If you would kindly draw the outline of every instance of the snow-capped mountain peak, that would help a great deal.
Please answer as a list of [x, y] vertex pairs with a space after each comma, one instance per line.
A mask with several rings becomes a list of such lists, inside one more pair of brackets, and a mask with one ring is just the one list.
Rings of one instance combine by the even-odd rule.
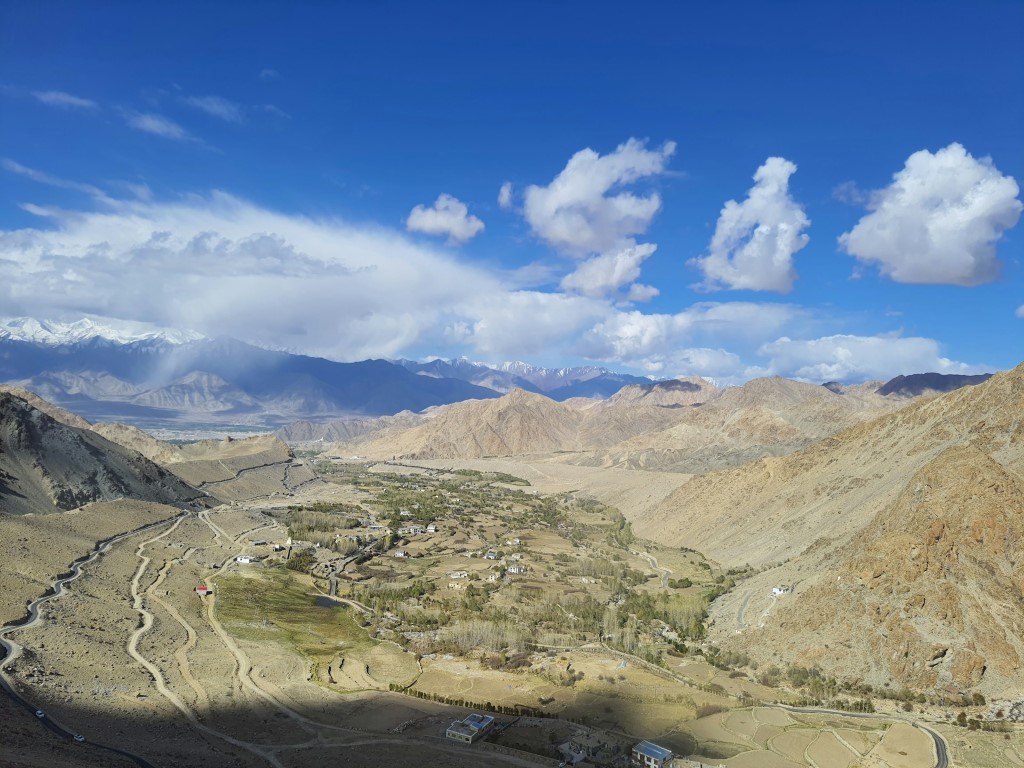
[[586, 366], [566, 368], [546, 368], [519, 361], [511, 361], [492, 366], [494, 369], [524, 377], [529, 379], [540, 377], [546, 380], [552, 379], [561, 380], [581, 381], [612, 372], [607, 369], [593, 366]]
[[83, 318], [73, 322], [61, 322], [22, 317], [0, 319], [0, 338], [54, 346], [75, 344], [94, 339], [103, 339], [120, 345], [145, 340], [158, 340], [177, 345], [199, 340], [205, 337], [193, 331], [163, 328], [147, 323], [124, 321], [107, 318]]

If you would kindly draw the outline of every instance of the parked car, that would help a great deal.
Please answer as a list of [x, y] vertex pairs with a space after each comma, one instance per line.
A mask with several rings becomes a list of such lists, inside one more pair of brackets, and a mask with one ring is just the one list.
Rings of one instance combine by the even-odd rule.
[[76, 734], [73, 738], [75, 742], [81, 743], [85, 741], [85, 737], [84, 736], [80, 734]]

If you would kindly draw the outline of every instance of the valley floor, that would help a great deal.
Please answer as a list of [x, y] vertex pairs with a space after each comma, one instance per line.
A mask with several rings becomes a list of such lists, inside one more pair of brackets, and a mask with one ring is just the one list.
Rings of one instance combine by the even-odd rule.
[[[44, 593], [55, 577], [99, 539], [165, 519], [165, 524], [125, 538], [84, 568], [63, 597], [44, 603], [38, 624], [2, 633], [19, 647], [4, 663], [3, 673], [17, 691], [55, 723], [86, 738], [77, 744], [41, 729], [39, 719], [2, 698], [4, 766], [132, 765], [131, 758], [100, 750], [97, 743], [123, 750], [154, 766], [273, 766], [281, 768], [345, 765], [556, 766], [558, 761], [542, 754], [554, 744], [589, 734], [621, 752], [641, 737], [655, 740], [705, 763], [740, 768], [849, 768], [928, 768], [941, 762], [930, 737], [894, 712], [866, 718], [794, 712], [766, 705], [750, 706], [752, 698], [767, 702], [781, 694], [694, 660], [671, 659], [667, 671], [602, 647], [565, 648], [550, 652], [550, 665], [567, 665], [582, 673], [582, 684], [563, 690], [541, 675], [487, 670], [479, 660], [444, 655], [421, 659], [393, 644], [367, 643], [358, 621], [358, 605], [299, 608], [264, 601], [261, 589], [291, 589], [315, 598], [324, 584], [305, 577], [281, 581], [268, 568], [237, 562], [240, 555], [264, 555], [273, 544], [284, 544], [288, 533], [267, 511], [268, 505], [346, 501], [349, 490], [335, 485], [310, 482], [294, 495], [236, 503], [178, 517], [176, 508], [118, 502], [47, 519], [4, 521], [3, 560], [20, 566], [1, 570], [0, 615], [6, 623], [19, 618], [27, 601]], [[658, 505], [686, 476], [576, 467], [548, 461], [466, 461], [462, 468], [504, 472], [529, 479], [533, 494], [586, 488], [588, 494], [623, 509]], [[474, 710], [388, 691], [390, 681], [413, 682], [420, 693], [511, 707], [536, 705], [538, 698], [554, 700], [559, 718], [498, 716], [502, 723], [516, 723], [498, 737], [466, 747], [443, 738], [446, 725]], [[995, 733], [967, 741], [964, 729], [943, 728], [957, 765], [1024, 765], [1024, 751], [1017, 742], [1000, 743]], [[652, 573], [667, 578], [668, 572], [648, 555]], [[418, 462], [428, 468], [452, 467], [454, 462]], [[206, 598], [195, 593], [199, 585], [212, 589]], [[281, 621], [280, 611], [293, 611], [290, 622]]]

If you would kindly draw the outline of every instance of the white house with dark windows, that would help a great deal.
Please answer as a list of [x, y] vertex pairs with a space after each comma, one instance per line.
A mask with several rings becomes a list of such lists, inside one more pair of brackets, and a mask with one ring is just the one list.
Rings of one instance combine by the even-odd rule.
[[482, 738], [494, 728], [495, 722], [493, 716], [474, 713], [469, 715], [461, 721], [455, 721], [447, 728], [446, 737], [450, 739], [467, 743], [472, 743]]

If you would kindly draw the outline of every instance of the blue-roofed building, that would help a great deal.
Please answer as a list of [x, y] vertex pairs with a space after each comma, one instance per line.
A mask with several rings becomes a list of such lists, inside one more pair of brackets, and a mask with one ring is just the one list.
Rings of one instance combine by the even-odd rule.
[[647, 741], [642, 741], [633, 747], [631, 754], [631, 761], [633, 765], [648, 768], [671, 768], [673, 761], [673, 752], [668, 749]]
[[494, 726], [494, 716], [472, 713], [461, 721], [455, 721], [448, 728], [446, 732], [447, 738], [468, 743], [472, 743], [486, 735]]

